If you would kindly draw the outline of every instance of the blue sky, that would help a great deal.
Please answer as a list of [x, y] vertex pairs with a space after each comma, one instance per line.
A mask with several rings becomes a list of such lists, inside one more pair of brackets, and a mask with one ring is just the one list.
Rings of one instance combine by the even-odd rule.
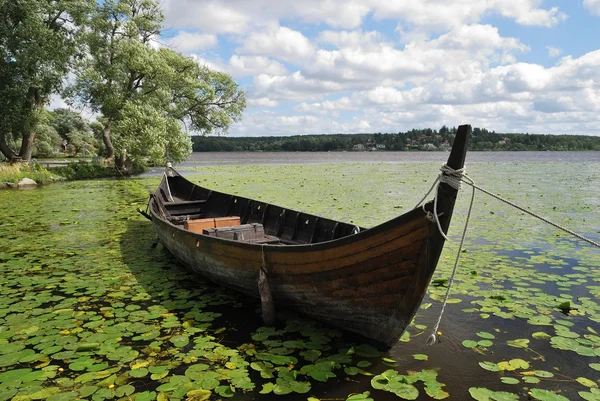
[[163, 42], [213, 68], [228, 72], [246, 92], [248, 103], [243, 120], [231, 128], [230, 135], [242, 136], [369, 132], [397, 132], [414, 128], [452, 126], [468, 123], [500, 132], [561, 133], [600, 135], [600, 0], [413, 0], [409, 2], [382, 0], [252, 0], [163, 0], [168, 30]]

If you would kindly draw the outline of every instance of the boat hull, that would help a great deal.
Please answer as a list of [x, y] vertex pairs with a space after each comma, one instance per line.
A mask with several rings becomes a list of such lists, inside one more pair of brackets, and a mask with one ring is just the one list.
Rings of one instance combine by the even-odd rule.
[[160, 240], [175, 257], [193, 272], [218, 284], [258, 298], [258, 274], [264, 259], [274, 304], [278, 308], [292, 309], [305, 315], [375, 340], [388, 346], [395, 344], [418, 308], [434, 270], [437, 260], [430, 260], [429, 250], [431, 237], [437, 230], [419, 209], [412, 213], [391, 221], [373, 231], [369, 230], [343, 239], [313, 245], [293, 246], [256, 246], [193, 233], [168, 223], [158, 218], [153, 219]]

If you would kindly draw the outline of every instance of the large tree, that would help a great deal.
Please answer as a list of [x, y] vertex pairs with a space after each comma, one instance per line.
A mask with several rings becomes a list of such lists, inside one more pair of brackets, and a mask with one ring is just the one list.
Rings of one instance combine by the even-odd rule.
[[[61, 87], [73, 58], [77, 53], [77, 40], [80, 25], [86, 16], [94, 0], [0, 0], [0, 150], [6, 158], [12, 159], [18, 156], [25, 160], [30, 160], [33, 148], [34, 133], [45, 104], [52, 93], [56, 93]], [[20, 145], [18, 149], [14, 145]]]
[[177, 161], [187, 157], [191, 151], [191, 141], [185, 130], [208, 132], [214, 130], [227, 130], [231, 123], [239, 119], [245, 106], [244, 94], [227, 74], [216, 72], [201, 66], [191, 59], [159, 45], [156, 41], [160, 36], [164, 16], [155, 0], [107, 0], [98, 5], [91, 20], [86, 39], [88, 54], [79, 64], [76, 73], [76, 81], [70, 91], [70, 98], [102, 114], [103, 138], [108, 160], [114, 158], [118, 166], [127, 158], [150, 158], [156, 161], [164, 160], [165, 148], [169, 148], [169, 156]]

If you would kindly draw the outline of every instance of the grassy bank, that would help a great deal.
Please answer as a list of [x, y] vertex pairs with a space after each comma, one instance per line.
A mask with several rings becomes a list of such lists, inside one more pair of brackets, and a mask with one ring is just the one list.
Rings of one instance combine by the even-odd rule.
[[66, 166], [57, 167], [50, 170], [69, 180], [81, 180], [98, 178], [121, 177], [134, 175], [143, 173], [147, 169], [144, 165], [134, 164], [126, 170], [119, 170], [113, 165], [107, 165], [100, 163], [95, 163], [80, 162], [76, 163], [72, 163]]
[[60, 178], [58, 175], [45, 169], [45, 168], [34, 162], [30, 163], [0, 164], [0, 182], [13, 183], [15, 184], [24, 178], [29, 178], [40, 184], [45, 184], [53, 182]]
[[126, 170], [118, 170], [113, 166], [109, 166], [99, 163], [90, 163], [84, 162], [72, 163], [66, 166], [57, 167], [48, 169], [34, 161], [30, 163], [6, 164], [0, 164], [0, 183], [11, 183], [15, 184], [24, 178], [29, 178], [33, 180], [38, 184], [42, 185], [54, 182], [64, 178], [68, 180], [82, 180], [99, 178], [120, 177], [133, 175], [142, 173], [146, 171], [146, 167], [142, 165], [135, 165]]

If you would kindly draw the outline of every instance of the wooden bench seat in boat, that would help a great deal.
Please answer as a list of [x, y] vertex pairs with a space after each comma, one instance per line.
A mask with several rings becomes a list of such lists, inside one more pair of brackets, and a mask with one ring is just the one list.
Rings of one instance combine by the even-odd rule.
[[193, 200], [189, 201], [183, 201], [163, 202], [164, 207], [168, 213], [172, 216], [179, 216], [184, 215], [199, 214], [203, 205], [206, 203], [206, 200]]
[[240, 216], [228, 216], [226, 217], [216, 217], [196, 219], [192, 219], [184, 221], [184, 229], [192, 232], [199, 233], [203, 233], [204, 230], [208, 229], [212, 229], [221, 227], [240, 226]]

